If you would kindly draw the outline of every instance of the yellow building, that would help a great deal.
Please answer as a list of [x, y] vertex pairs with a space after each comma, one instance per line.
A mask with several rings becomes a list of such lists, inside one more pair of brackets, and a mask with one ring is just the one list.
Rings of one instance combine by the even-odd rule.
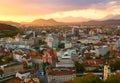
[[110, 70], [108, 65], [105, 65], [104, 67], [103, 80], [106, 80], [110, 74]]

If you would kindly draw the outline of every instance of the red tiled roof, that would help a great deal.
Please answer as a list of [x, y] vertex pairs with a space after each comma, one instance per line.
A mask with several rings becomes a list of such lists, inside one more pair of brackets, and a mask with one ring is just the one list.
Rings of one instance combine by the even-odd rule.
[[4, 57], [1, 59], [6, 59], [12, 57], [13, 54], [9, 52], [5, 53]]
[[30, 57], [37, 59], [42, 59], [42, 55], [35, 55]]
[[31, 52], [27, 54], [28, 56], [34, 58], [38, 59], [42, 59], [42, 56], [44, 55], [39, 54], [38, 56], [36, 52]]
[[115, 55], [115, 56], [119, 56], [120, 58], [120, 52], [116, 52]]
[[114, 73], [116, 76], [120, 77], [120, 72], [116, 71]]
[[47, 69], [47, 70], [49, 74], [54, 76], [55, 75], [69, 75], [73, 74], [73, 71], [72, 70], [64, 71], [60, 70], [56, 71], [54, 71], [50, 68]]
[[60, 41], [65, 39], [65, 38], [61, 36], [62, 37], [58, 37], [58, 38]]
[[112, 58], [114, 59], [110, 59], [109, 62], [111, 63], [115, 61], [120, 61], [120, 58]]
[[91, 59], [89, 60], [83, 60], [83, 64], [87, 66], [99, 66], [99, 64], [105, 64], [104, 60], [98, 59]]
[[28, 56], [35, 56], [36, 54], [37, 53], [33, 51], [29, 53], [28, 52]]
[[23, 58], [28, 59], [30, 59], [30, 56], [26, 55], [28, 56], [23, 56]]
[[95, 43], [94, 46], [102, 46], [106, 44], [102, 42], [97, 42], [99, 43]]
[[7, 83], [21, 83], [21, 80], [20, 79], [15, 77], [15, 78], [10, 79]]
[[23, 55], [21, 52], [14, 52], [14, 54]]
[[91, 52], [87, 53], [84, 53], [85, 55], [92, 56], [96, 54], [97, 53], [92, 52], [94, 53], [89, 53]]
[[95, 74], [91, 73], [88, 73], [84, 76], [93, 76]]
[[49, 74], [54, 75], [70, 75], [74, 73], [71, 71], [54, 71]]
[[81, 39], [86, 39], [88, 37], [78, 37], [79, 41]]

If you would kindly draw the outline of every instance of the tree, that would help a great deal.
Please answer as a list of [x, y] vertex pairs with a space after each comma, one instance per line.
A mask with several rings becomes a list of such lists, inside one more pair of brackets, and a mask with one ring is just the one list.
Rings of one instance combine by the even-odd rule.
[[105, 59], [109, 59], [110, 57], [110, 51], [108, 51], [104, 56]]
[[86, 70], [85, 69], [84, 65], [78, 62], [75, 62], [76, 72], [78, 73], [82, 73]]
[[89, 55], [86, 55], [86, 59], [91, 59], [93, 58]]
[[13, 58], [11, 57], [7, 57], [9, 58], [5, 59], [5, 63], [9, 63], [9, 62], [13, 61]]
[[37, 63], [33, 66], [37, 69], [39, 69], [39, 64]]
[[93, 75], [89, 75], [82, 78], [82, 83], [103, 83], [103, 81], [97, 76]]
[[82, 78], [77, 77], [73, 79], [72, 83], [82, 83]]
[[3, 70], [0, 69], [0, 75], [2, 75], [4, 73]]
[[31, 69], [32, 67], [27, 65], [27, 66], [22, 67], [27, 70], [27, 69]]
[[112, 75], [108, 77], [105, 81], [105, 83], [120, 83], [120, 78], [114, 75]]
[[47, 43], [46, 42], [42, 40], [37, 41], [39, 42], [39, 45], [43, 45]]
[[89, 75], [85, 76], [81, 78], [78, 77], [74, 78], [75, 79], [71, 82], [76, 83], [103, 83], [103, 82], [98, 76], [92, 75]]
[[65, 48], [65, 44], [63, 43], [59, 43], [58, 46], [58, 48]]
[[80, 41], [75, 42], [79, 44], [82, 42]]
[[45, 64], [44, 62], [42, 66], [44, 71], [46, 70], [44, 69], [48, 66], [51, 66], [51, 64], [47, 62]]
[[120, 61], [116, 61], [112, 63], [111, 62], [110, 66], [112, 70], [120, 70]]

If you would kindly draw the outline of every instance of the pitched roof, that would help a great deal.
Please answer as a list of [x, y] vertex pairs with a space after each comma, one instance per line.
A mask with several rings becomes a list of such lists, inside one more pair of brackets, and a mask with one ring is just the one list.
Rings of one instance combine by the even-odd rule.
[[21, 83], [21, 80], [19, 78], [16, 77], [11, 79], [6, 83]]
[[95, 43], [94, 46], [102, 46], [106, 44], [102, 42], [97, 42], [99, 43]]
[[72, 75], [73, 73], [72, 69], [68, 70], [57, 70], [55, 71], [50, 68], [47, 69], [48, 73], [49, 74], [54, 76], [57, 75]]

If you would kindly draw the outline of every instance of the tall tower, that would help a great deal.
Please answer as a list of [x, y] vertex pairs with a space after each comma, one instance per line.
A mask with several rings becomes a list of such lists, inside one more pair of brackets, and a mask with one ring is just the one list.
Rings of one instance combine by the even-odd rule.
[[35, 47], [37, 44], [36, 34], [34, 30], [33, 33], [33, 37]]
[[36, 36], [35, 31], [33, 31], [33, 37], [35, 40]]
[[110, 69], [108, 65], [105, 65], [104, 67], [103, 80], [106, 80], [110, 74]]

